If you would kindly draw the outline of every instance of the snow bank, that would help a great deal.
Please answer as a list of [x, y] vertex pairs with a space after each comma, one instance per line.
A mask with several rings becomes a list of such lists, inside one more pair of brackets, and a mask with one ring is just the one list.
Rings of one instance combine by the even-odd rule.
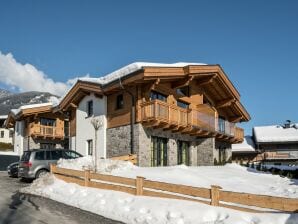
[[144, 196], [136, 196], [120, 192], [103, 190], [92, 188], [82, 187], [78, 185], [65, 182], [57, 179], [53, 176], [49, 174], [35, 181], [28, 187], [22, 189], [21, 192], [43, 196], [96, 214], [104, 216], [108, 218], [121, 221], [125, 223], [132, 224], [179, 224], [194, 223], [198, 224], [202, 223], [207, 224], [259, 224], [293, 224], [298, 222], [298, 215], [262, 213], [262, 214], [247, 213], [219, 207], [215, 207], [199, 203], [179, 200], [146, 197]]
[[[113, 172], [117, 172], [131, 170], [135, 168], [135, 167], [132, 163], [123, 161], [106, 159], [99, 159], [97, 162], [97, 171], [101, 173], [111, 174]], [[92, 157], [90, 156], [85, 156], [87, 157], [82, 157], [75, 159], [61, 159], [57, 162], [57, 166], [63, 168], [78, 170], [83, 170], [87, 169], [94, 170], [94, 161]]]
[[[136, 178], [136, 176], [142, 176], [150, 180], [201, 187], [210, 188], [211, 185], [220, 185], [224, 190], [238, 192], [243, 192], [255, 194], [278, 196], [283, 197], [298, 198], [298, 180], [296, 180], [285, 178], [279, 176], [261, 172], [252, 172], [252, 170], [236, 164], [228, 164], [224, 166], [211, 166], [189, 167], [184, 165], [164, 167], [141, 167], [135, 166], [129, 162], [105, 159], [107, 160], [98, 160], [98, 172], [106, 173], [112, 175], [132, 178]], [[58, 167], [82, 170], [85, 168], [93, 168], [92, 157], [83, 157], [72, 160], [58, 160]]]

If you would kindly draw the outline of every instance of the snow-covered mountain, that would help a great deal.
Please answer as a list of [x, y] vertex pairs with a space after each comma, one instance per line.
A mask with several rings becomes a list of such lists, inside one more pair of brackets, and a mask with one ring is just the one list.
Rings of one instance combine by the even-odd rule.
[[40, 92], [34, 91], [19, 93], [11, 93], [5, 90], [0, 89], [0, 115], [7, 115], [11, 109], [16, 109], [24, 105], [41, 103], [52, 102], [57, 102], [58, 100], [58, 96], [56, 96], [50, 93], [46, 92]]
[[0, 98], [5, 97], [11, 95], [13, 94], [9, 91], [2, 89], [0, 89]]

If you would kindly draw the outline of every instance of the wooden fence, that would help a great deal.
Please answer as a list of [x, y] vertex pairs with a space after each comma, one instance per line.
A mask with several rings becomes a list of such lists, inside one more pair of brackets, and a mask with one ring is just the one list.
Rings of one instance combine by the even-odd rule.
[[[224, 191], [218, 186], [211, 186], [211, 189], [207, 188], [195, 187], [147, 180], [143, 177], [135, 177], [137, 179], [109, 175], [89, 172], [89, 170], [84, 171], [72, 170], [63, 168], [59, 168], [54, 165], [51, 165], [51, 173], [55, 175], [58, 178], [67, 182], [75, 183], [83, 186], [124, 192], [140, 196], [148, 196], [193, 201], [203, 203], [210, 205], [230, 208], [242, 211], [253, 212], [264, 212], [264, 209], [270, 209], [288, 212], [298, 212], [298, 199], [287, 198], [234, 192]], [[255, 208], [250, 208], [246, 206], [252, 206]]]
[[110, 159], [115, 160], [129, 161], [130, 162], [134, 164], [135, 166], [137, 163], [137, 155], [135, 154], [130, 154], [128, 155], [127, 155], [115, 157], [110, 158]]

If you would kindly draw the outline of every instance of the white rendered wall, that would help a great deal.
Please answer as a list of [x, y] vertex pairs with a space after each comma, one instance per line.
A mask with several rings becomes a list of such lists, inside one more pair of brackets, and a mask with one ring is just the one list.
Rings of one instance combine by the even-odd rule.
[[[12, 144], [12, 139], [13, 141], [12, 136], [10, 139], [9, 135], [10, 129], [2, 128], [0, 128], [0, 142], [4, 143], [8, 143]], [[4, 132], [4, 136], [5, 137], [1, 138], [1, 134], [2, 130]]]
[[93, 109], [94, 117], [101, 119], [104, 125], [98, 129], [97, 136], [97, 154], [98, 158], [106, 158], [106, 133], [107, 123], [106, 118], [107, 110], [106, 97], [100, 98], [94, 96], [94, 93], [83, 98], [79, 104], [76, 111], [76, 130], [75, 145], [76, 151], [84, 155], [88, 155], [87, 146], [87, 140], [93, 140], [93, 147], [95, 147], [95, 133], [94, 128], [91, 123], [92, 117], [87, 117], [87, 102], [93, 99]]
[[14, 140], [14, 152], [18, 154], [18, 155], [22, 155], [24, 150], [23, 142], [24, 138], [24, 121], [16, 121], [15, 127]]

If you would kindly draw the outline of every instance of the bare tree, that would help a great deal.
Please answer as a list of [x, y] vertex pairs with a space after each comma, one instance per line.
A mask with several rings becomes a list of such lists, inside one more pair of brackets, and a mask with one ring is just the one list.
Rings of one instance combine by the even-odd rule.
[[99, 117], [95, 117], [93, 116], [91, 120], [91, 124], [93, 125], [95, 132], [95, 142], [93, 152], [94, 150], [93, 156], [94, 154], [94, 171], [97, 172], [97, 135], [99, 128], [103, 126], [103, 122], [101, 118]]

